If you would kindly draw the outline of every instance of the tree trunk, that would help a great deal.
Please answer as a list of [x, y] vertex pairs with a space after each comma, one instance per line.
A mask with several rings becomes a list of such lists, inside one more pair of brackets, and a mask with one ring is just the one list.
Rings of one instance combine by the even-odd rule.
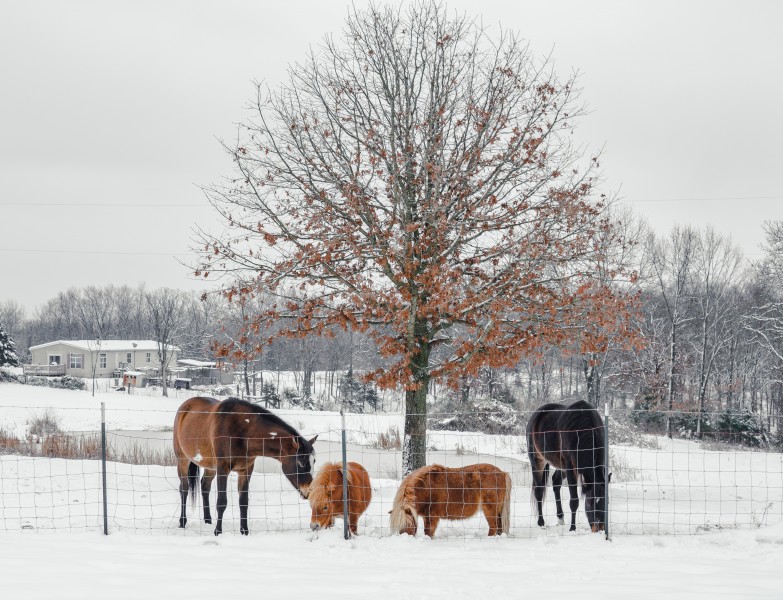
[[[415, 389], [406, 391], [406, 409], [402, 463], [403, 473], [406, 475], [412, 471], [426, 465], [427, 392], [430, 379], [429, 368], [430, 342], [417, 336], [415, 351], [410, 362], [410, 366], [413, 376]], [[422, 326], [425, 324], [416, 324]]]
[[702, 435], [701, 429], [703, 408], [704, 408], [704, 401], [706, 393], [707, 379], [707, 370], [706, 366], [707, 360], [707, 319], [702, 319], [702, 348], [700, 364], [700, 375], [699, 392], [697, 408], [697, 418], [696, 437], [701, 439]]
[[673, 407], [674, 387], [675, 364], [676, 356], [676, 320], [677, 314], [672, 320], [672, 327], [670, 341], [670, 360], [667, 387], [667, 398], [668, 410], [666, 420], [666, 437], [673, 438], [671, 424]]

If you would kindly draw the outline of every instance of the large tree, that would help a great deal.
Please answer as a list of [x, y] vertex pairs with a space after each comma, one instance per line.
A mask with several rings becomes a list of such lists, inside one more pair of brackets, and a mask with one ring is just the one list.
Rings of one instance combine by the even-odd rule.
[[274, 307], [254, 316], [248, 327], [260, 330], [273, 321], [289, 323], [276, 331], [293, 336], [327, 332], [335, 325], [370, 334], [390, 366], [370, 374], [382, 385], [403, 385], [407, 394], [403, 458], [406, 471], [426, 463], [426, 391], [432, 377], [454, 382], [463, 374], [513, 363], [552, 344], [571, 343], [587, 317], [597, 326], [615, 319], [611, 289], [591, 277], [590, 267], [608, 226], [594, 197], [597, 157], [587, 157], [570, 142], [574, 120], [582, 111], [575, 79], [559, 80], [549, 59], [537, 59], [517, 36], [505, 31], [493, 40], [472, 19], [448, 16], [439, 4], [421, 3], [408, 8], [352, 9], [340, 40], [329, 38], [303, 62], [289, 68], [289, 80], [273, 90], [258, 86], [253, 116], [240, 126], [237, 144], [225, 144], [237, 171], [228, 183], [205, 190], [229, 226], [222, 236], [205, 235], [198, 275], [230, 273], [233, 281], [224, 290], [230, 299], [264, 291], [280, 298]]

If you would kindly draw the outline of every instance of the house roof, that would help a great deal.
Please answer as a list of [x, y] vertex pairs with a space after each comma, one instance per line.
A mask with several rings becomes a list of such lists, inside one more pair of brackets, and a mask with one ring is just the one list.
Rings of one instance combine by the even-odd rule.
[[192, 359], [178, 359], [178, 364], [185, 366], [191, 367], [204, 368], [210, 368], [216, 366], [216, 362], [203, 361]]
[[[113, 351], [157, 351], [158, 345], [156, 341], [152, 340], [102, 340], [99, 345], [97, 340], [59, 340], [29, 347], [29, 351], [50, 347], [56, 345], [66, 345], [80, 350], [108, 352]], [[179, 351], [179, 347], [168, 345], [169, 350]]]

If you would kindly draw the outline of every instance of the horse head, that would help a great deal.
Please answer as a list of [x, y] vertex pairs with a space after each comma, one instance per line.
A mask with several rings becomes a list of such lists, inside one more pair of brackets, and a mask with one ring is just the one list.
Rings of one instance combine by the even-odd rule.
[[[586, 483], [583, 487], [585, 495], [585, 510], [592, 532], [599, 532], [605, 530], [606, 518], [606, 480], [604, 476], [605, 469], [603, 467], [595, 468], [596, 474], [595, 480], [591, 483]], [[611, 472], [609, 475], [609, 482], [611, 479]]]
[[315, 453], [313, 445], [318, 435], [309, 440], [296, 436], [285, 439], [288, 443], [281, 446], [281, 463], [283, 472], [289, 481], [299, 492], [303, 499], [307, 499], [313, 478], [313, 470], [315, 462]]
[[333, 526], [334, 522], [334, 506], [333, 501], [334, 487], [333, 485], [312, 487], [308, 498], [312, 511], [310, 528], [314, 531]]

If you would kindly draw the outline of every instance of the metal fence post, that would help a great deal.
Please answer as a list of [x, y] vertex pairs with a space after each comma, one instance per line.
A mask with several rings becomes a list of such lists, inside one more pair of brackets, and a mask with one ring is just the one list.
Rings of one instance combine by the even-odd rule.
[[348, 507], [348, 478], [347, 457], [346, 436], [345, 415], [344, 406], [341, 411], [342, 435], [341, 433], [342, 456], [343, 490], [343, 511], [344, 533], [344, 539], [348, 540], [350, 537]]
[[102, 474], [102, 485], [103, 507], [103, 523], [104, 535], [108, 535], [107, 492], [106, 461], [107, 450], [106, 445], [105, 409], [105, 403], [101, 401], [101, 452]]
[[605, 536], [607, 541], [610, 540], [609, 507], [609, 483], [610, 479], [609, 464], [609, 406], [605, 399], [604, 410], [604, 434], [605, 438], [604, 445], [604, 456], [605, 470], [604, 474], [605, 480]]

